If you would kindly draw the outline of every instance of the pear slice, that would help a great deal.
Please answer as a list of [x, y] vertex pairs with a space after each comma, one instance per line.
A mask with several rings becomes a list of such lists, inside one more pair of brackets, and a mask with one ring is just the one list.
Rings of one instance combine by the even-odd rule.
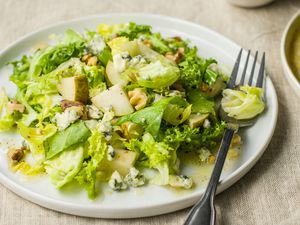
[[114, 64], [112, 61], [110, 61], [107, 63], [106, 70], [106, 74], [108, 79], [112, 85], [121, 84], [119, 85], [125, 86], [128, 82], [128, 80], [122, 78], [120, 73], [115, 69]]
[[59, 83], [57, 87], [59, 92], [65, 100], [66, 99], [72, 101], [78, 101], [83, 103], [87, 103], [89, 97], [88, 82], [88, 81], [85, 75], [79, 75], [71, 77], [63, 78], [62, 78], [60, 83]]
[[133, 112], [134, 112], [134, 110], [128, 99], [127, 95], [122, 88], [121, 84], [117, 84], [102, 92], [91, 99], [92, 103], [98, 108], [103, 111], [111, 106], [116, 116], [121, 116], [129, 114]]

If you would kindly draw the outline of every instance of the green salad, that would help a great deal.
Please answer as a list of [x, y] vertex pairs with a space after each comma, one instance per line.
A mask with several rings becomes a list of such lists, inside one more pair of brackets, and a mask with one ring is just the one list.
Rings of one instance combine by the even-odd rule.
[[[94, 199], [99, 191], [99, 183], [106, 182], [112, 190], [119, 191], [142, 186], [147, 184], [168, 185], [177, 188], [192, 188], [193, 180], [181, 172], [179, 153], [192, 154], [198, 158], [199, 164], [213, 163], [223, 132], [227, 125], [225, 121], [220, 120], [216, 111], [219, 104], [223, 105], [224, 110], [231, 116], [241, 119], [251, 118], [265, 109], [261, 99], [261, 89], [247, 86], [240, 90], [224, 90], [222, 99], [222, 91], [226, 88], [227, 76], [219, 69], [216, 59], [204, 59], [198, 55], [198, 49], [179, 37], [163, 38], [160, 33], [153, 33], [149, 25], [139, 25], [132, 23], [111, 25], [100, 24], [97, 30], [78, 33], [70, 29], [62, 35], [51, 36], [55, 43], [37, 50], [31, 55], [25, 55], [19, 60], [8, 63], [14, 68], [10, 79], [17, 87], [17, 94], [11, 98], [6, 95], [4, 88], [0, 89], [0, 131], [7, 131], [13, 129], [19, 133], [24, 140], [22, 145], [8, 150], [8, 156], [12, 170], [28, 176], [47, 174], [55, 187], [59, 189], [70, 182], [75, 182], [87, 191], [89, 198]], [[241, 138], [236, 134], [232, 143], [232, 149], [237, 149], [241, 143]], [[156, 171], [156, 176], [149, 178], [143, 173], [147, 168]], [[232, 157], [236, 157], [239, 151], [231, 151]]]

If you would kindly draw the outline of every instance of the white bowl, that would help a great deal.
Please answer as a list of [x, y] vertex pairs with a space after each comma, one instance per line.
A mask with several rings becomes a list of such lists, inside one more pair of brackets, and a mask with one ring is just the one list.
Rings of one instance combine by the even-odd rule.
[[292, 18], [289, 22], [284, 31], [281, 41], [281, 47], [280, 51], [282, 64], [284, 71], [284, 73], [287, 79], [299, 97], [300, 97], [300, 82], [296, 77], [296, 76], [291, 69], [288, 54], [289, 56], [290, 47], [294, 34], [297, 29], [300, 29], [300, 11], [298, 11]]
[[226, 0], [230, 3], [237, 6], [249, 8], [258, 7], [268, 4], [274, 1], [275, 0]]

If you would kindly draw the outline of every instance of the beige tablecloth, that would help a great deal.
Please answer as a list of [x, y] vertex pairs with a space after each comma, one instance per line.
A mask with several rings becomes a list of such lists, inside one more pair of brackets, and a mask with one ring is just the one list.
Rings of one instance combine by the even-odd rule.
[[[263, 156], [249, 173], [232, 187], [216, 197], [217, 206], [222, 210], [220, 217], [223, 225], [300, 225], [300, 104], [300, 100], [291, 89], [284, 77], [279, 54], [279, 45], [282, 32], [288, 20], [300, 7], [300, 1], [294, 0], [278, 0], [274, 3], [265, 7], [257, 9], [244, 9], [231, 6], [223, 0], [147, 0], [110, 1], [106, 0], [77, 0], [73, 1], [63, 0], [0, 0], [0, 50], [21, 36], [47, 25], [81, 16], [112, 12], [140, 12], [162, 14], [180, 18], [204, 25], [221, 33], [235, 41], [245, 48], [267, 52], [267, 69], [276, 87], [279, 103], [279, 118], [275, 133], [269, 146]], [[0, 225], [54, 225], [121, 224], [135, 225], [142, 224], [182, 224], [189, 210], [184, 210], [165, 215], [147, 218], [122, 220], [111, 220], [84, 218], [60, 213], [46, 209], [22, 199], [0, 184]]]

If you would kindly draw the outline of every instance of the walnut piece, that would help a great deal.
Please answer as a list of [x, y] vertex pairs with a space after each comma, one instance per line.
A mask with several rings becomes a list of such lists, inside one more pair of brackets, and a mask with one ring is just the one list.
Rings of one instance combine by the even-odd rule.
[[76, 110], [82, 119], [87, 119], [87, 115], [88, 113], [86, 108], [85, 105], [80, 102], [76, 101], [72, 101], [64, 99], [60, 103], [61, 106], [63, 111], [64, 111], [68, 108], [72, 108], [72, 109]]
[[165, 55], [165, 57], [172, 61], [173, 61], [178, 64], [182, 59], [184, 55], [184, 48], [178, 48], [177, 52], [174, 54], [171, 52], [167, 52]]
[[97, 57], [92, 55], [93, 54], [87, 54], [83, 56], [82, 55], [81, 61], [85, 62], [88, 66], [96, 66], [98, 61]]
[[18, 149], [14, 148], [10, 148], [7, 153], [7, 154], [10, 160], [11, 159], [13, 161], [19, 162], [24, 156], [24, 151], [26, 148], [24, 147], [22, 147]]
[[139, 88], [135, 88], [134, 90], [128, 92], [128, 95], [130, 103], [136, 110], [139, 110], [145, 107], [147, 103], [148, 99], [147, 95], [146, 94], [143, 90]]

